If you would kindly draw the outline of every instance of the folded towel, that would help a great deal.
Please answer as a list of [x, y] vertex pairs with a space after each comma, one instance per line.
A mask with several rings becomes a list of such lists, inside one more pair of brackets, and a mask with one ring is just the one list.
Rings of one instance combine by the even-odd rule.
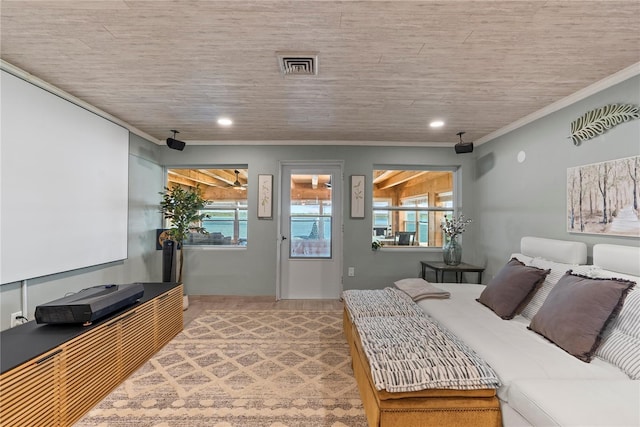
[[411, 297], [415, 302], [425, 298], [434, 298], [445, 299], [450, 297], [450, 293], [434, 286], [424, 279], [418, 278], [407, 278], [394, 282], [396, 287]]

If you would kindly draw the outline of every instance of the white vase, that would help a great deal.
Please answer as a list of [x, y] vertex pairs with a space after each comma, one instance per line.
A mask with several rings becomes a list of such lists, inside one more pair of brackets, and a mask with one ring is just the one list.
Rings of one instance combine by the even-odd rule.
[[183, 311], [186, 311], [188, 309], [189, 305], [189, 300], [188, 295], [183, 295]]

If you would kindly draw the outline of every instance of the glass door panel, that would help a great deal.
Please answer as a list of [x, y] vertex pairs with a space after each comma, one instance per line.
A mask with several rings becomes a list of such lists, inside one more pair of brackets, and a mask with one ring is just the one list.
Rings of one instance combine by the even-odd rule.
[[289, 227], [291, 239], [289, 258], [315, 258], [332, 259], [332, 198], [331, 175], [313, 175], [291, 174], [290, 208]]

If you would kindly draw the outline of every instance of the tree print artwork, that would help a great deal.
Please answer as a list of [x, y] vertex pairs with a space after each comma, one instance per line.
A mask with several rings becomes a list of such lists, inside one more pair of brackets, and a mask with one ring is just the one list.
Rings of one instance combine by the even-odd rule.
[[567, 172], [567, 226], [568, 232], [640, 237], [640, 210], [638, 205], [640, 170], [640, 156], [626, 158], [571, 168]]

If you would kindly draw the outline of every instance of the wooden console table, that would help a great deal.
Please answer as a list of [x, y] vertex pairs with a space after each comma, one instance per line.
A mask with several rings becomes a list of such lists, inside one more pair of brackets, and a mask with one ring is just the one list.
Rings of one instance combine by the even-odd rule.
[[39, 325], [32, 321], [0, 333], [1, 356], [0, 363], [0, 393], [2, 401], [0, 409], [0, 423], [3, 427], [16, 426], [71, 426], [183, 329], [182, 294], [182, 285], [174, 283], [144, 283], [144, 296], [135, 304], [85, 327], [80, 325]]
[[443, 263], [445, 262], [427, 261], [421, 261], [421, 277], [425, 280], [426, 272], [426, 268], [429, 268], [435, 271], [436, 278], [436, 282], [439, 283], [444, 281], [444, 272], [455, 272], [457, 283], [462, 283], [463, 275], [466, 272], [474, 272], [478, 273], [478, 284], [482, 283], [482, 274], [485, 268], [464, 263], [454, 266]]

